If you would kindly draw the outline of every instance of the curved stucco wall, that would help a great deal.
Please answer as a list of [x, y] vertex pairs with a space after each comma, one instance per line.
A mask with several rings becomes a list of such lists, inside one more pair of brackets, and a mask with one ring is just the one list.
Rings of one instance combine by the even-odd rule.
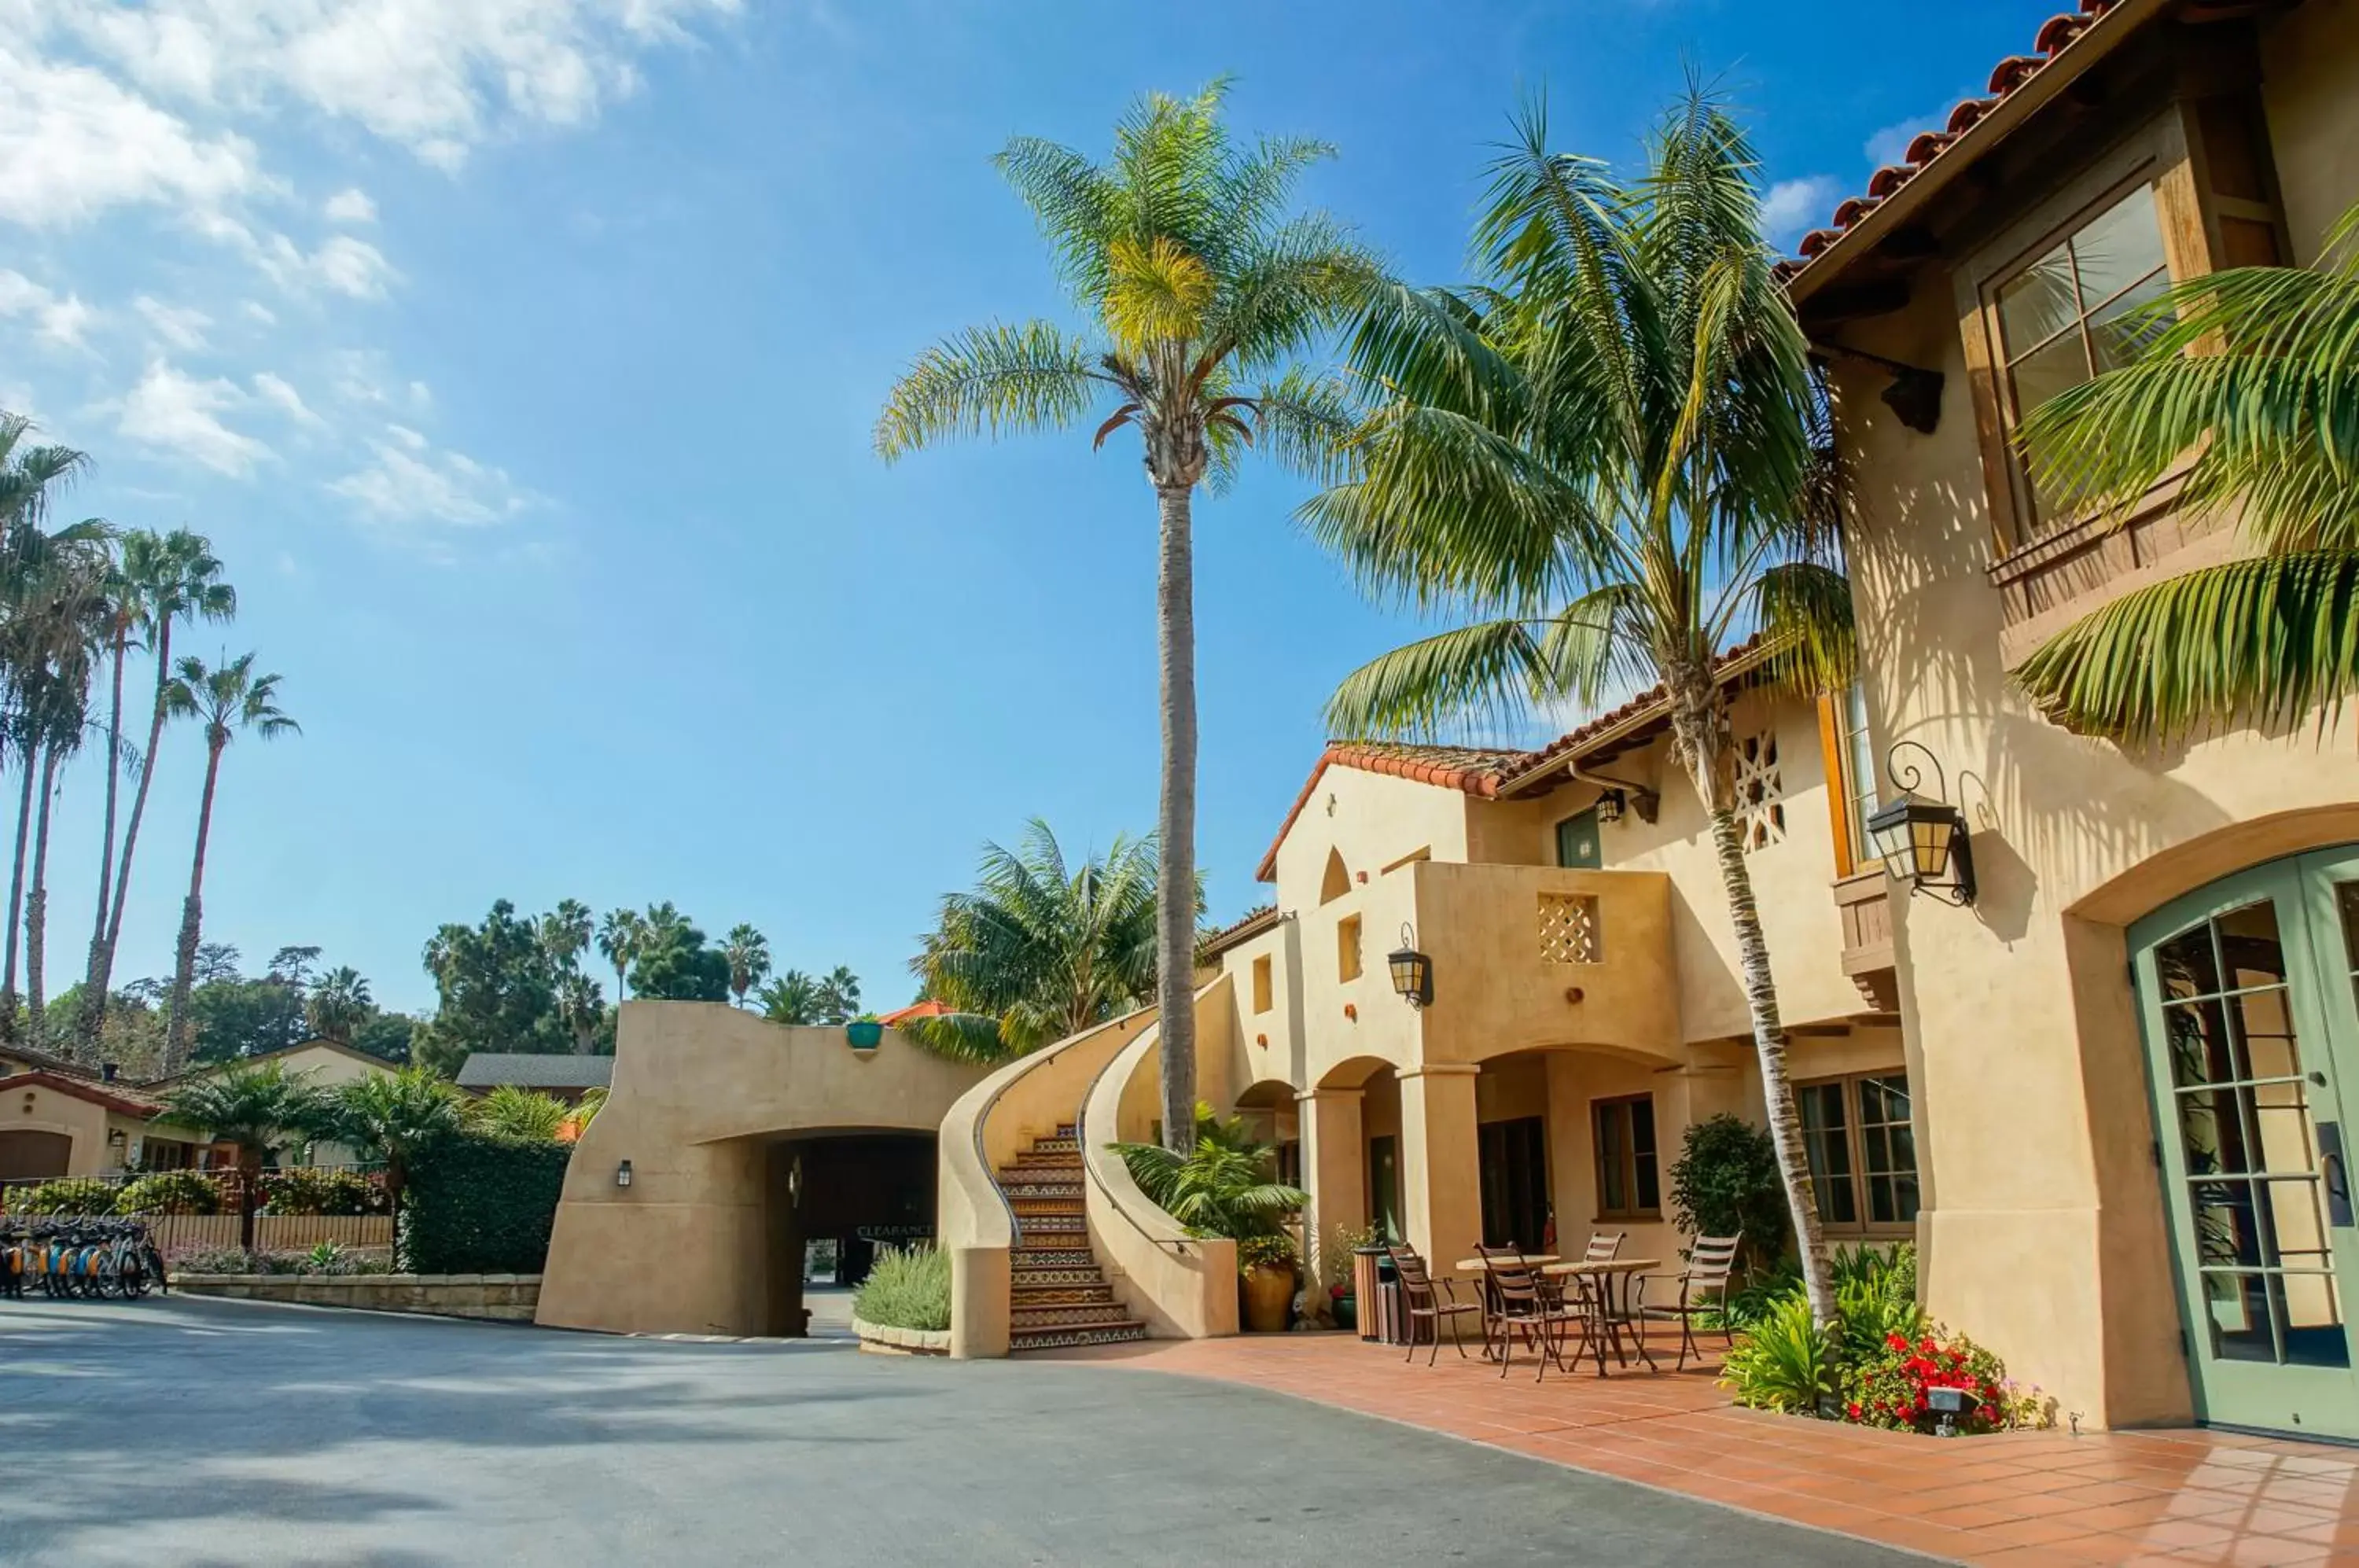
[[[983, 1071], [933, 1055], [891, 1029], [873, 1051], [852, 1051], [842, 1028], [788, 1028], [724, 1004], [634, 1001], [623, 1005], [611, 1096], [573, 1152], [556, 1222], [536, 1322], [614, 1332], [756, 1334], [772, 1331], [766, 1153], [769, 1144], [800, 1134], [861, 1131], [934, 1132]], [[629, 1188], [615, 1185], [616, 1169], [627, 1159], [634, 1175]]]

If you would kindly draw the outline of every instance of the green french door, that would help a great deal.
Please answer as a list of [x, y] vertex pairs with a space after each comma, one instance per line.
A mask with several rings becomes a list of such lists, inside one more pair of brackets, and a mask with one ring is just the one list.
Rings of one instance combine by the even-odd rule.
[[2359, 1287], [2359, 1236], [2345, 1152], [2345, 1093], [2359, 1098], [2359, 846], [2271, 862], [2201, 889], [2139, 921], [2130, 931], [2198, 1416], [2212, 1423], [2359, 1439], [2359, 1386], [2348, 1307]]

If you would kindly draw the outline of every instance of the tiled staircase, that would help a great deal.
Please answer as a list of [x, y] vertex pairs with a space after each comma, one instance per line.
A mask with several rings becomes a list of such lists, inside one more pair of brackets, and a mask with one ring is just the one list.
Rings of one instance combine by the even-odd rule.
[[1089, 1244], [1084, 1209], [1082, 1161], [1075, 1128], [1068, 1124], [1018, 1155], [1016, 1163], [997, 1171], [997, 1181], [1016, 1217], [1019, 1236], [1011, 1256], [1010, 1352], [1144, 1339], [1144, 1324], [1129, 1318], [1115, 1300]]

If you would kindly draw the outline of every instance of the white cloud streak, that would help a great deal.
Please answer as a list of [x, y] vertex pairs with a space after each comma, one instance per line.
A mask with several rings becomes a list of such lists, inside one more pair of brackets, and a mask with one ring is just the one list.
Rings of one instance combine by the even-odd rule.
[[125, 439], [149, 450], [187, 459], [216, 473], [239, 479], [250, 474], [256, 463], [274, 455], [266, 443], [232, 429], [221, 416], [245, 407], [250, 399], [234, 383], [219, 378], [201, 380], [186, 375], [161, 359], [151, 363], [143, 377], [119, 405], [117, 430]]
[[79, 349], [85, 347], [84, 334], [98, 314], [76, 295], [61, 295], [14, 270], [0, 269], [0, 318], [22, 318], [31, 320], [37, 340], [52, 348]]
[[435, 450], [421, 433], [405, 427], [389, 425], [385, 438], [372, 442], [373, 459], [367, 465], [329, 485], [329, 490], [356, 503], [366, 515], [384, 523], [480, 527], [502, 522], [527, 509], [535, 499], [500, 470], [479, 463], [460, 452]]

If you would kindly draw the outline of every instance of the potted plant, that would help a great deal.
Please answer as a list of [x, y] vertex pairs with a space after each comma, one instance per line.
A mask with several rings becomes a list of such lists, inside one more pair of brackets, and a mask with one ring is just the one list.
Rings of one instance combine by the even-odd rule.
[[845, 1025], [846, 1037], [853, 1050], [859, 1051], [866, 1051], [875, 1050], [881, 1042], [884, 1026], [875, 1012], [864, 1012]]
[[1335, 1328], [1348, 1332], [1357, 1331], [1356, 1258], [1375, 1247], [1376, 1234], [1373, 1227], [1332, 1226], [1320, 1250], [1320, 1275], [1329, 1299], [1329, 1308]]
[[1283, 1333], [1296, 1284], [1297, 1248], [1289, 1227], [1309, 1194], [1275, 1179], [1275, 1149], [1256, 1141], [1240, 1118], [1221, 1119], [1199, 1104], [1196, 1147], [1183, 1155], [1149, 1143], [1111, 1145], [1146, 1196], [1196, 1236], [1229, 1237], [1237, 1243], [1242, 1315], [1248, 1330]]

